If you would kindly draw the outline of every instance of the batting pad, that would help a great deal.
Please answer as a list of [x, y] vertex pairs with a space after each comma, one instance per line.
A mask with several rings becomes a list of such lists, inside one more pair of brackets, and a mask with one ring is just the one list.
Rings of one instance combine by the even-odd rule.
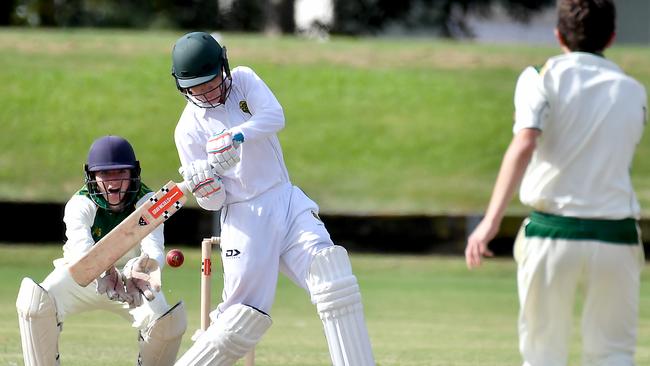
[[42, 366], [59, 365], [58, 340], [61, 329], [57, 321], [56, 309], [54, 301], [47, 292], [30, 278], [23, 278], [16, 302], [18, 315], [24, 361], [26, 366]]
[[356, 278], [353, 274], [347, 251], [342, 246], [333, 246], [321, 250], [316, 253], [312, 262], [307, 282], [312, 301], [317, 307], [318, 312], [323, 324], [333, 365], [338, 366], [368, 366], [375, 365], [369, 338], [366, 327], [360, 293]]
[[182, 337], [187, 327], [187, 318], [183, 302], [181, 301], [157, 319], [145, 331], [140, 333], [139, 344], [140, 351], [137, 365], [142, 366], [168, 366], [174, 364], [181, 343]]
[[271, 318], [266, 314], [249, 306], [241, 304], [237, 304], [229, 307], [202, 333], [192, 347], [176, 362], [176, 366], [231, 366], [253, 348], [272, 324]]

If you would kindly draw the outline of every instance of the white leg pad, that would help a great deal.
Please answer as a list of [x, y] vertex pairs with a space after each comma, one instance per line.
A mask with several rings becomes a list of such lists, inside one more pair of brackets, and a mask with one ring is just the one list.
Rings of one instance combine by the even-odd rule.
[[55, 303], [46, 290], [37, 284], [30, 278], [23, 278], [16, 302], [18, 315], [24, 361], [26, 366], [46, 366], [59, 365], [58, 340], [61, 328], [58, 323]]
[[323, 324], [333, 365], [338, 366], [374, 366], [374, 358], [365, 322], [361, 297], [356, 278], [353, 274], [347, 251], [342, 246], [333, 246], [321, 250], [316, 253], [312, 262], [307, 282], [312, 301], [317, 307], [318, 312]]
[[237, 304], [229, 307], [219, 316], [197, 340], [191, 348], [174, 364], [180, 366], [231, 366], [253, 348], [272, 324], [271, 318], [266, 314], [249, 306], [241, 304]]
[[181, 343], [182, 337], [187, 327], [187, 318], [183, 302], [179, 302], [164, 314], [154, 321], [146, 330], [140, 333], [139, 345], [140, 351], [137, 366], [169, 366], [174, 364]]

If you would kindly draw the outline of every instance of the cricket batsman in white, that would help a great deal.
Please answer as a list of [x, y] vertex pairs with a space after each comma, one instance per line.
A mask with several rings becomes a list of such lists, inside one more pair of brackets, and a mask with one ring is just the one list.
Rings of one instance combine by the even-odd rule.
[[66, 317], [88, 311], [101, 309], [115, 313], [127, 320], [138, 330], [139, 353], [136, 364], [144, 366], [161, 366], [174, 364], [187, 323], [183, 302], [170, 307], [160, 289], [160, 272], [164, 262], [164, 248], [163, 225], [158, 227], [141, 241], [140, 245], [125, 255], [111, 268], [87, 287], [80, 286], [71, 277], [67, 267], [90, 250], [92, 246], [154, 194], [140, 179], [140, 165], [129, 142], [118, 136], [104, 136], [94, 141], [89, 151], [85, 171], [85, 185], [69, 199], [65, 207], [64, 218], [67, 239], [63, 249], [63, 257], [54, 261], [55, 268], [40, 285], [30, 278], [23, 278], [16, 304], [18, 313], [25, 366], [46, 366], [59, 365], [58, 338]]
[[252, 69], [240, 66], [230, 70], [225, 50], [209, 33], [193, 32], [184, 35], [175, 43], [172, 53], [173, 65], [172, 74], [178, 89], [188, 101], [175, 130], [175, 141], [182, 167], [181, 173], [202, 208], [209, 210], [221, 210], [221, 240], [224, 281], [223, 300], [211, 314], [212, 324], [178, 361], [176, 365], [232, 365], [254, 347], [271, 325], [271, 310], [274, 300], [279, 272], [283, 273], [299, 286], [309, 292], [323, 323], [333, 366], [366, 366], [375, 365], [365, 321], [360, 291], [345, 248], [335, 245], [318, 214], [318, 206], [290, 181], [277, 134], [286, 124], [282, 108], [271, 91]]
[[639, 227], [640, 208], [632, 184], [630, 173], [636, 147], [641, 139], [647, 119], [647, 94], [642, 84], [625, 74], [618, 65], [604, 57], [603, 52], [612, 43], [615, 33], [615, 6], [613, 0], [559, 0], [556, 36], [564, 54], [550, 58], [542, 68], [527, 67], [520, 75], [515, 92], [515, 110], [514, 137], [505, 154], [485, 217], [468, 239], [466, 250], [467, 265], [471, 268], [481, 265], [483, 255], [491, 255], [487, 245], [496, 235], [509, 200], [520, 183], [520, 200], [534, 210], [524, 222], [515, 243], [514, 256], [518, 264], [519, 322], [519, 347], [525, 366], [567, 366], [575, 298], [579, 284], [584, 285], [584, 302], [582, 314], [582, 366], [634, 366], [639, 306], [640, 275], [644, 265], [644, 256]]

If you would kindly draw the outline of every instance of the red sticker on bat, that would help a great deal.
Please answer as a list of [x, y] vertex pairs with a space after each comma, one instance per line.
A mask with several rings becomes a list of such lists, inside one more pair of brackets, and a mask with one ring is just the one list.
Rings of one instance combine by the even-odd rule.
[[153, 206], [148, 209], [148, 212], [155, 218], [157, 218], [163, 214], [163, 213], [183, 196], [183, 193], [177, 185], [174, 185], [170, 190], [161, 197], [159, 199]]

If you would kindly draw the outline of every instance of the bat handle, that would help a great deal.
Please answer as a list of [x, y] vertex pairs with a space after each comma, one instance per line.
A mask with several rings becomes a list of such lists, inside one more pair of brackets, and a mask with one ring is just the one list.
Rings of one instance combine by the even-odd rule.
[[182, 190], [184, 194], [189, 195], [193, 194], [192, 193], [187, 184], [184, 180], [183, 182], [177, 183], [175, 184], [179, 187], [178, 188]]

